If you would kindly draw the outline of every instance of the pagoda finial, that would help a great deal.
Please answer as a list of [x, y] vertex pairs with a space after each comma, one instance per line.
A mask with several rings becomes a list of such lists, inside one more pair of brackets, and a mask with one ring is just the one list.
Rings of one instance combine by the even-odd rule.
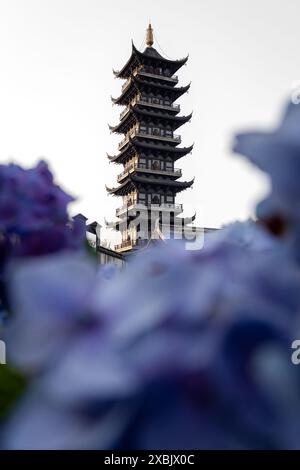
[[152, 47], [154, 41], [153, 38], [153, 29], [150, 21], [149, 24], [149, 25], [147, 29], [146, 42], [146, 43], [148, 47]]

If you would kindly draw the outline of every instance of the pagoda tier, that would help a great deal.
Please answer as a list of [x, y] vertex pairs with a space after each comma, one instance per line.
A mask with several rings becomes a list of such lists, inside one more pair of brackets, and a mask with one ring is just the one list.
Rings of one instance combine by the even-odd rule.
[[152, 93], [159, 93], [163, 98], [167, 98], [172, 103], [189, 90], [191, 84], [181, 87], [176, 87], [159, 83], [154, 81], [147, 81], [137, 77], [133, 76], [123, 85], [122, 94], [117, 98], [111, 97], [113, 103], [120, 105], [128, 105], [134, 97], [138, 94], [143, 95], [143, 93], [148, 96]]
[[167, 178], [160, 177], [154, 178], [156, 177], [141, 176], [137, 176], [138, 170], [133, 175], [129, 175], [124, 182], [117, 187], [113, 188], [109, 188], [106, 186], [107, 191], [111, 194], [118, 196], [123, 196], [129, 193], [140, 189], [141, 185], [145, 190], [153, 189], [156, 193], [162, 188], [166, 190], [177, 193], [189, 188], [193, 185], [194, 179], [188, 182], [184, 181], [178, 181]]
[[128, 132], [139, 123], [144, 121], [151, 122], [153, 126], [162, 126], [167, 127], [173, 131], [177, 129], [184, 124], [190, 121], [192, 116], [192, 112], [189, 116], [175, 116], [167, 112], [152, 110], [151, 111], [139, 109], [140, 108], [130, 106], [128, 113], [126, 113], [120, 123], [114, 126], [109, 126], [111, 132], [120, 133], [124, 134]]
[[137, 139], [130, 139], [127, 145], [123, 147], [119, 154], [112, 156], [107, 154], [108, 158], [111, 162], [122, 164], [126, 163], [129, 160], [138, 153], [151, 154], [157, 157], [163, 153], [165, 157], [173, 161], [176, 161], [181, 158], [191, 153], [193, 149], [193, 145], [186, 147], [173, 147], [166, 144], [162, 144], [154, 142], [149, 143], [141, 141]]
[[144, 52], [140, 52], [135, 46], [132, 41], [132, 52], [130, 58], [124, 66], [120, 71], [114, 71], [115, 76], [119, 78], [127, 78], [131, 75], [133, 70], [142, 65], [150, 67], [155, 73], [155, 69], [166, 75], [166, 77], [171, 76], [185, 64], [188, 60], [188, 56], [182, 59], [178, 60], [170, 60], [163, 57], [159, 54], [155, 48], [151, 47], [147, 47]]

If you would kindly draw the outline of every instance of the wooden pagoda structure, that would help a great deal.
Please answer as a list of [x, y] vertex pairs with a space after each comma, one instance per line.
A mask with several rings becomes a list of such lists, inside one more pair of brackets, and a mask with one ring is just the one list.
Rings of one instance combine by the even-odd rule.
[[121, 113], [119, 124], [110, 127], [111, 132], [123, 135], [116, 156], [107, 155], [110, 161], [123, 167], [117, 179], [118, 186], [106, 189], [111, 194], [122, 198], [122, 206], [116, 211], [117, 221], [110, 225], [122, 233], [122, 242], [114, 248], [119, 252], [127, 252], [145, 246], [154, 235], [171, 238], [182, 231], [182, 227], [193, 221], [194, 217], [189, 220], [179, 216], [183, 211], [183, 206], [175, 202], [176, 194], [191, 187], [194, 181], [181, 181], [182, 171], [174, 166], [178, 160], [192, 151], [193, 146], [180, 147], [181, 137], [175, 133], [179, 127], [191, 120], [192, 114], [185, 116], [180, 115], [180, 105], [174, 102], [189, 90], [190, 85], [178, 87], [178, 78], [175, 74], [187, 62], [188, 57], [178, 60], [170, 60], [163, 57], [153, 46], [153, 30], [150, 23], [147, 31], [145, 51], [141, 52], [133, 44], [130, 58], [120, 71], [113, 71], [116, 77], [125, 80], [119, 98], [112, 98], [113, 103], [125, 107]]

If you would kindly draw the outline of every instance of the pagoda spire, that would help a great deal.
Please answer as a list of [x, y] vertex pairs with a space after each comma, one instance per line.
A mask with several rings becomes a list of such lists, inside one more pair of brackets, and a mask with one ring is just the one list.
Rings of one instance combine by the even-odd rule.
[[146, 43], [147, 47], [152, 47], [154, 42], [153, 37], [153, 29], [150, 21], [147, 30], [146, 39]]

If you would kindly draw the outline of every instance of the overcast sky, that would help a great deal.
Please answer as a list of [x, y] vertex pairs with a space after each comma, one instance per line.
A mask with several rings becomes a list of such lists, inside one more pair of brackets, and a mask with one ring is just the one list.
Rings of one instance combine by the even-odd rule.
[[114, 209], [121, 204], [120, 200], [106, 194], [105, 183], [109, 186], [116, 184], [116, 175], [121, 172], [120, 166], [109, 164], [105, 153], [115, 154], [120, 137], [110, 134], [107, 124], [116, 124], [121, 108], [111, 104], [110, 95], [119, 96], [122, 82], [113, 77], [112, 68], [118, 69], [129, 59], [132, 38], [139, 49], [144, 39], [147, 24], [150, 17], [158, 41], [154, 45], [160, 52], [175, 60], [189, 54], [188, 64], [179, 73], [181, 85], [193, 81], [189, 94], [179, 100], [184, 114], [194, 111], [192, 122], [180, 129], [185, 146], [195, 142], [194, 152], [176, 163], [182, 168], [184, 180], [195, 176], [194, 188], [178, 195], [177, 201], [185, 203], [188, 211], [197, 210], [199, 225], [216, 227], [236, 219], [243, 220], [251, 215], [256, 201], [267, 191], [268, 183], [264, 176], [254, 169], [242, 158], [232, 155], [230, 148], [234, 132], [257, 127], [267, 128], [277, 122], [282, 104], [290, 96], [292, 83], [300, 79], [300, 0], [138, 0], [115, 0], [110, 2], [97, 0], [0, 0], [0, 162], [14, 161], [26, 166], [32, 165], [42, 157], [47, 159], [60, 184], [79, 199], [72, 209], [73, 213], [80, 211], [92, 220], [114, 219]]

